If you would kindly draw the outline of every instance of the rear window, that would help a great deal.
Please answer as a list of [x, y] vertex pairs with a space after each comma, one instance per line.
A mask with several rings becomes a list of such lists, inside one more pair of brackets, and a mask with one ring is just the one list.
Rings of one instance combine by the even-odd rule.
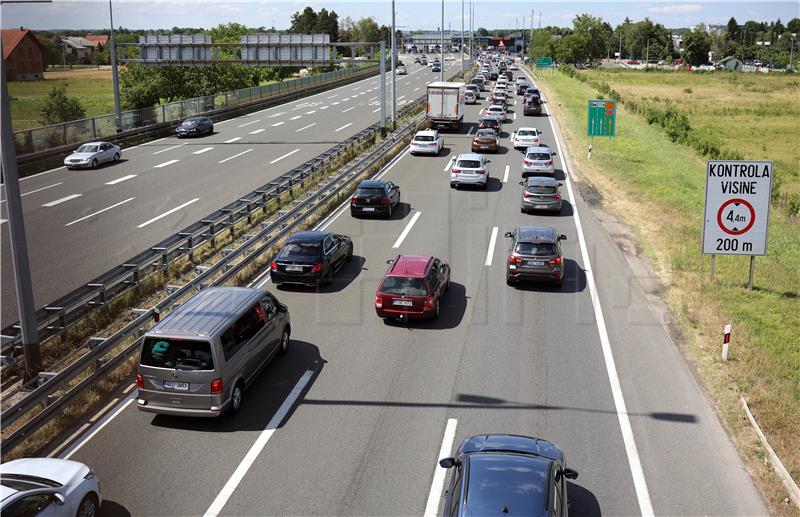
[[491, 138], [495, 137], [495, 133], [493, 130], [489, 130], [483, 129], [484, 130], [480, 130], [476, 133], [476, 137], [481, 138]]
[[356, 196], [361, 197], [368, 197], [381, 196], [384, 194], [384, 190], [380, 188], [358, 188], [356, 192]]
[[533, 186], [527, 188], [527, 193], [538, 194], [555, 194], [558, 192], [557, 187], [553, 186]]
[[434, 141], [434, 137], [429, 135], [417, 135], [419, 136], [415, 136], [414, 140], [418, 142], [432, 142]]
[[280, 258], [294, 255], [295, 256], [304, 256], [317, 257], [320, 253], [320, 242], [288, 242], [283, 248], [278, 256]]
[[390, 276], [385, 278], [380, 288], [380, 292], [388, 294], [411, 296], [424, 296], [428, 294], [426, 285], [424, 279], [412, 277], [404, 277]]
[[530, 130], [519, 130], [517, 134], [519, 135], [517, 136], [537, 136], [537, 135], [536, 131]]
[[464, 515], [496, 515], [505, 507], [511, 508], [511, 514], [543, 515], [547, 504], [549, 488], [549, 463], [539, 459], [508, 454], [473, 454], [470, 459], [469, 478], [464, 511]]
[[552, 243], [532, 243], [518, 242], [514, 251], [519, 254], [526, 255], [543, 256], [547, 256], [555, 254], [555, 245]]
[[462, 168], [477, 169], [481, 167], [480, 161], [475, 160], [457, 160], [456, 167]]
[[166, 338], [148, 337], [144, 342], [140, 361], [142, 365], [155, 367], [184, 370], [213, 370], [214, 367], [210, 344], [206, 341], [187, 340]]
[[542, 161], [546, 161], [550, 160], [550, 155], [546, 153], [528, 153], [526, 157], [527, 159], [532, 160]]
[[498, 125], [499, 121], [493, 118], [485, 118], [481, 120], [481, 124], [491, 126]]

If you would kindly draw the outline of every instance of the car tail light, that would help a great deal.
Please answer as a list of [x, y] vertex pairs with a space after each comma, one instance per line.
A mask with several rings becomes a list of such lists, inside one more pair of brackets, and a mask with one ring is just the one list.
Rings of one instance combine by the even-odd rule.
[[430, 147], [437, 147], [437, 143], [431, 143], [427, 145]]
[[545, 165], [550, 166], [554, 164], [555, 163], [551, 160], [546, 162], [545, 161]]
[[533, 163], [531, 160], [529, 160], [525, 159], [524, 162], [525, 165], [529, 165]]
[[382, 308], [383, 303], [382, 302], [382, 297], [380, 294], [376, 294], [376, 297], [375, 302], [376, 308]]
[[272, 261], [271, 264], [271, 270], [274, 271], [278, 270], [278, 266], [276, 262], [274, 261]]
[[461, 169], [457, 168], [453, 168], [451, 172], [454, 173], [460, 173], [461, 171]]
[[509, 255], [508, 258], [508, 263], [510, 264], [514, 264], [521, 265], [525, 262], [520, 258], [516, 257], [513, 255]]
[[312, 272], [320, 272], [322, 267], [322, 264], [320, 263], [313, 265], [311, 269]]
[[547, 265], [552, 266], [560, 265], [561, 263], [561, 257], [559, 256], [554, 259], [549, 260], [547, 261]]
[[383, 204], [389, 204], [390, 202], [390, 198], [384, 196], [380, 198], [380, 203]]
[[554, 194], [556, 195], [550, 196], [554, 199], [561, 199], [561, 196], [558, 194]]
[[223, 391], [223, 383], [222, 379], [215, 379], [211, 381], [211, 393], [214, 394], [221, 394]]
[[429, 297], [424, 300], [424, 307], [425, 309], [429, 309], [433, 307], [433, 303], [434, 301], [432, 297]]
[[356, 196], [354, 196], [356, 195], [352, 196], [350, 201], [352, 205], [353, 204], [356, 204], [357, 200]]
[[530, 198], [534, 197], [534, 195], [526, 192], [526, 193], [523, 194], [523, 197], [527, 199]]
[[477, 169], [474, 171], [478, 174], [484, 174], [486, 173], [485, 169]]
[[136, 376], [136, 380], [137, 388], [144, 388], [143, 378], [141, 374], [137, 374]]

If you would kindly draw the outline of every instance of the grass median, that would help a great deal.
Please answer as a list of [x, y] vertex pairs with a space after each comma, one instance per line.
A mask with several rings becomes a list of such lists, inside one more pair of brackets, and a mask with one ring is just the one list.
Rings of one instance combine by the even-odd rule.
[[[797, 325], [800, 320], [800, 221], [775, 200], [772, 205], [767, 256], [756, 258], [755, 290], [747, 290], [748, 257], [717, 256], [716, 280], [709, 279], [709, 258], [700, 253], [706, 158], [689, 146], [672, 141], [665, 130], [623, 104], [618, 111], [616, 138], [594, 138], [592, 160], [586, 157], [590, 139], [586, 136], [587, 99], [605, 98], [591, 85], [557, 72], [538, 74], [552, 113], [558, 117], [578, 173], [601, 193], [604, 207], [632, 227], [661, 284], [666, 288], [664, 295], [685, 337], [683, 345], [686, 355], [695, 363], [732, 435], [747, 460], [774, 514], [797, 515], [797, 509], [784, 501], [786, 493], [764, 462], [765, 455], [741, 410], [737, 396], [744, 394], [767, 438], [795, 480], [800, 479], [800, 342]], [[647, 98], [656, 103], [688, 94], [696, 99], [686, 106], [692, 126], [718, 136], [726, 148], [734, 148], [746, 159], [774, 159], [776, 177], [788, 194], [800, 191], [797, 175], [800, 160], [796, 125], [787, 125], [788, 116], [796, 120], [800, 107], [797, 79], [784, 78], [782, 88], [762, 77], [746, 78], [750, 106], [775, 116], [764, 117], [747, 112], [730, 97], [714, 97], [732, 81], [731, 74], [699, 75], [691, 74], [615, 73], [591, 71], [587, 77], [601, 79], [633, 103]], [[722, 328], [727, 322], [734, 326], [730, 359], [721, 361]]]

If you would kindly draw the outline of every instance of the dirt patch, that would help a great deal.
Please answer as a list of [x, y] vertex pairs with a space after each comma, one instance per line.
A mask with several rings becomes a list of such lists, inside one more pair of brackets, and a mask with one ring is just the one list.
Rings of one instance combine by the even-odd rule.
[[64, 71], [45, 72], [44, 75], [45, 80], [68, 79], [78, 78], [83, 79], [89, 78], [110, 79], [112, 78], [112, 72], [110, 68], [103, 68], [99, 69], [88, 69]]

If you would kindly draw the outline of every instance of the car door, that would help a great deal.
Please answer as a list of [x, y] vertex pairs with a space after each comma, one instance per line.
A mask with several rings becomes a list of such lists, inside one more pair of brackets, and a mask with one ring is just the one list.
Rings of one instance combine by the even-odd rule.
[[264, 359], [267, 360], [275, 354], [279, 346], [282, 330], [278, 325], [280, 318], [278, 309], [279, 303], [275, 297], [269, 293], [265, 293], [260, 300], [260, 304], [264, 313], [265, 327], [264, 331], [265, 333], [264, 341], [265, 339]]
[[240, 363], [243, 375], [249, 384], [263, 360], [266, 348], [265, 313], [258, 301], [250, 306], [244, 314], [236, 321], [234, 330], [238, 345], [242, 348], [239, 352], [243, 356]]

